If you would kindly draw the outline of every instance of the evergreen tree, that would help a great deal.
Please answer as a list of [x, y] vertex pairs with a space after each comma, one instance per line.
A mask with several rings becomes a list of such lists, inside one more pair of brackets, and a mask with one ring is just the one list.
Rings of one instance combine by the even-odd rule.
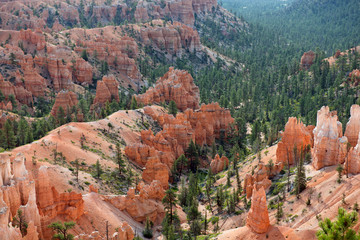
[[187, 168], [188, 159], [182, 154], [174, 163], [173, 167], [172, 168], [172, 174], [176, 179], [174, 180], [176, 180], [182, 176], [183, 170], [186, 166]]
[[67, 232], [71, 229], [74, 228], [75, 224], [76, 223], [72, 221], [68, 222], [61, 223], [63, 222], [57, 221], [59, 222], [55, 222], [49, 225], [48, 228], [54, 229], [52, 230], [56, 232], [55, 233], [53, 236], [54, 239], [66, 240], [70, 240], [74, 239], [74, 236]]
[[65, 112], [63, 108], [63, 107], [60, 106], [58, 109], [56, 118], [57, 116], [57, 121], [59, 126], [64, 125], [66, 123], [65, 116]]
[[338, 173], [338, 177], [337, 182], [340, 183], [341, 183], [342, 177], [342, 173], [344, 169], [342, 165], [340, 164], [339, 164], [336, 169]]
[[3, 94], [1, 90], [0, 91], [0, 102], [3, 102], [5, 100], [5, 96]]
[[172, 225], [173, 221], [173, 209], [177, 201], [175, 192], [170, 187], [165, 193], [165, 195], [163, 199], [162, 200], [163, 205], [164, 203], [165, 210], [167, 213], [169, 217], [169, 224]]
[[75, 168], [73, 174], [74, 174], [76, 178], [76, 182], [79, 183], [79, 170], [80, 166], [79, 159], [77, 158], [72, 162], [71, 163]]
[[300, 193], [304, 190], [306, 189], [306, 174], [304, 164], [304, 160], [302, 156], [303, 151], [301, 151], [301, 156], [299, 160], [298, 162], [297, 160], [297, 169], [295, 181], [296, 189], [296, 193], [298, 198], [300, 197]]
[[7, 143], [5, 135], [3, 130], [1, 128], [0, 131], [0, 147], [4, 149], [6, 149], [7, 145]]
[[138, 107], [137, 101], [135, 97], [133, 96], [131, 99], [130, 109], [137, 109]]
[[217, 151], [215, 143], [215, 140], [212, 144], [212, 150], [211, 155], [212, 159], [214, 159], [216, 155]]
[[28, 223], [27, 223], [24, 215], [23, 214], [22, 210], [19, 209], [17, 212], [17, 215], [13, 218], [13, 222], [15, 226], [17, 226], [20, 230], [21, 233], [23, 237], [27, 234]]
[[195, 173], [197, 170], [199, 163], [198, 150], [196, 145], [193, 141], [192, 138], [191, 140], [187, 149], [186, 148], [186, 153], [187, 157], [190, 161], [190, 168], [193, 173]]
[[86, 49], [84, 49], [81, 54], [81, 57], [86, 61], [88, 61], [88, 55]]
[[98, 159], [95, 165], [96, 175], [97, 180], [98, 179], [100, 179], [101, 175], [103, 172], [101, 165]]
[[345, 209], [339, 207], [337, 219], [333, 222], [328, 218], [318, 223], [321, 229], [316, 233], [318, 240], [337, 240], [341, 239], [346, 240], [354, 240], [359, 239], [360, 235], [357, 235], [355, 231], [351, 227], [355, 226], [358, 220], [358, 214], [354, 211], [348, 214]]
[[172, 114], [175, 118], [178, 111], [175, 101], [171, 100], [169, 104], [169, 114]]
[[280, 197], [278, 197], [277, 202], [278, 202], [277, 206], [277, 210], [276, 215], [277, 222], [281, 222], [280, 221], [283, 216], [283, 210], [282, 206], [280, 202]]
[[26, 140], [26, 135], [28, 131], [28, 125], [25, 119], [22, 117], [19, 122], [19, 125], [17, 135], [17, 140], [18, 146], [19, 146], [23, 145], [27, 143]]
[[217, 188], [216, 195], [216, 201], [217, 205], [220, 210], [221, 211], [224, 204], [224, 200], [225, 198], [222, 186], [220, 186]]
[[146, 238], [151, 239], [153, 236], [152, 228], [151, 224], [152, 225], [149, 219], [150, 218], [147, 218], [145, 224], [145, 229], [143, 231], [143, 236]]
[[13, 128], [13, 126], [10, 120], [8, 118], [5, 123], [4, 128], [3, 130], [6, 141], [5, 148], [11, 149], [15, 147], [16, 145], [16, 140]]
[[118, 142], [116, 145], [116, 161], [118, 165], [119, 176], [121, 176], [122, 173], [124, 169], [125, 165], [124, 160], [123, 161], [121, 152], [120, 145]]

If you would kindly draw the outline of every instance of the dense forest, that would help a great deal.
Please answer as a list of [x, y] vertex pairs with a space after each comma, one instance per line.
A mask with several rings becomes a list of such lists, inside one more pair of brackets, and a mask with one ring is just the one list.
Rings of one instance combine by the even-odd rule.
[[[260, 131], [266, 136], [266, 141], [261, 144], [270, 144], [277, 139], [277, 132], [282, 129], [289, 116], [301, 117], [306, 124], [316, 124], [316, 112], [325, 104], [337, 110], [340, 121], [345, 124], [348, 118], [350, 106], [358, 101], [357, 89], [347, 83], [349, 72], [359, 67], [359, 54], [351, 51], [348, 55], [340, 57], [335, 65], [331, 66], [324, 59], [339, 49], [344, 50], [359, 45], [359, 23], [356, 19], [356, 13], [352, 7], [359, 3], [355, 1], [332, 1], [323, 8], [324, 1], [296, 1], [287, 7], [264, 16], [264, 22], [249, 25], [247, 32], [237, 32], [225, 37], [229, 44], [215, 44], [218, 42], [225, 41], [217, 23], [208, 18], [205, 24], [200, 26], [205, 31], [212, 32], [212, 37], [204, 36], [201, 41], [206, 45], [244, 65], [246, 69], [240, 70], [235, 64], [225, 71], [221, 61], [214, 65], [200, 72], [196, 77], [196, 82], [199, 86], [201, 93], [201, 100], [205, 102], [218, 101], [222, 106], [230, 108], [235, 117], [239, 118], [243, 123], [251, 123], [253, 131], [249, 139], [251, 145], [259, 136]], [[309, 70], [301, 70], [299, 65], [301, 56], [307, 50], [313, 50], [316, 54], [315, 62]], [[332, 14], [333, 4], [343, 10]], [[340, 21], [342, 12], [349, 12], [344, 21]], [[248, 20], [238, 14], [238, 21]], [[291, 22], [284, 20], [291, 17]], [[310, 25], [308, 21], [316, 23]]]

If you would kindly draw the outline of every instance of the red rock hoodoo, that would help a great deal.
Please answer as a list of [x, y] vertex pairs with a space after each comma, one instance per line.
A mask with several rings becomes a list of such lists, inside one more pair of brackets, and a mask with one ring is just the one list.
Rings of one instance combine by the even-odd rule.
[[[160, 223], [165, 215], [164, 208], [159, 197], [163, 197], [165, 194], [160, 182], [158, 181], [154, 181], [147, 187], [143, 185], [140, 187], [140, 195], [135, 195], [135, 188], [130, 188], [126, 196], [104, 196], [105, 200], [113, 205], [120, 210], [128, 212], [129, 214], [135, 221], [142, 222], [146, 221], [147, 217], [148, 219], [156, 224]], [[149, 192], [154, 191], [154, 194]]]
[[[144, 112], [149, 115], [163, 127], [163, 130], [158, 132], [155, 136], [151, 130], [145, 130], [141, 131], [141, 136], [142, 144], [135, 144], [126, 146], [125, 153], [129, 159], [136, 162], [141, 166], [150, 167], [149, 171], [145, 170], [143, 173], [144, 180], [150, 182], [154, 179], [159, 179], [165, 184], [164, 170], [168, 169], [168, 174], [176, 158], [183, 154], [190, 143], [191, 139], [200, 145], [210, 145], [214, 142], [215, 138], [220, 138], [221, 134], [226, 139], [226, 134], [234, 120], [231, 116], [229, 110], [223, 109], [216, 103], [206, 105], [202, 105], [199, 110], [188, 109], [183, 113], [178, 113], [176, 118], [168, 114], [157, 114], [148, 107], [144, 107]], [[161, 170], [161, 175], [154, 174], [154, 165]]]
[[114, 76], [104, 76], [102, 80], [97, 82], [96, 95], [96, 96], [94, 100], [94, 104], [104, 104], [107, 102], [111, 102], [113, 98], [114, 100], [119, 101], [118, 84]]
[[150, 88], [143, 94], [136, 96], [137, 101], [145, 105], [156, 103], [175, 101], [177, 108], [183, 111], [189, 108], [191, 109], [195, 109], [199, 108], [199, 91], [198, 87], [194, 84], [193, 79], [189, 73], [185, 71], [181, 70], [176, 70], [172, 67], [170, 67], [168, 72], [164, 76], [157, 80], [154, 88]]
[[259, 234], [265, 233], [268, 231], [270, 224], [267, 206], [266, 199], [265, 191], [263, 187], [261, 187], [258, 191], [255, 187], [252, 196], [251, 208], [247, 216], [246, 223], [246, 225], [250, 228], [255, 232]]
[[264, 188], [266, 191], [271, 185], [271, 180], [269, 180], [269, 177], [272, 177], [276, 175], [282, 170], [283, 166], [282, 162], [275, 164], [274, 165], [271, 170], [268, 166], [263, 163], [259, 163], [257, 172], [253, 175], [249, 174], [246, 174], [244, 181], [244, 192], [246, 193], [246, 197], [249, 198], [251, 197], [253, 193], [253, 189], [257, 189]]
[[59, 107], [62, 107], [64, 111], [65, 114], [72, 109], [73, 106], [77, 106], [78, 102], [77, 96], [74, 92], [68, 91], [60, 91], [57, 95], [51, 113], [55, 118], [59, 109]]
[[[285, 130], [282, 134], [282, 138], [278, 145], [276, 153], [276, 162], [280, 162], [286, 164], [288, 163], [288, 157], [290, 165], [295, 164], [295, 152], [299, 160], [301, 150], [305, 151], [308, 146], [313, 147], [313, 136], [312, 129], [313, 131], [313, 126], [306, 127], [302, 122], [295, 117], [290, 117], [287, 122], [285, 126]], [[294, 151], [296, 147], [296, 152]]]
[[329, 112], [329, 107], [323, 106], [317, 113], [317, 122], [316, 127], [313, 132], [314, 134], [314, 147], [312, 151], [313, 163], [313, 167], [318, 170], [324, 167], [329, 166], [335, 165], [339, 163], [343, 163], [347, 152], [347, 138], [342, 136], [342, 126], [338, 119], [336, 111]]
[[216, 174], [226, 169], [226, 168], [229, 164], [229, 161], [227, 157], [225, 156], [220, 157], [217, 153], [215, 157], [211, 162], [210, 165], [211, 170], [213, 174]]
[[31, 55], [26, 55], [22, 61], [21, 62], [21, 66], [23, 70], [24, 74], [23, 78], [26, 90], [30, 91], [31, 92], [33, 96], [37, 97], [44, 96], [46, 87], [46, 81], [34, 68], [34, 64], [33, 59]]
[[[350, 149], [348, 153], [346, 162], [345, 163], [345, 171], [351, 174], [359, 174], [360, 172], [360, 138], [359, 138], [356, 146], [351, 148]], [[359, 137], [360, 133], [360, 131], [358, 136]]]
[[347, 138], [352, 147], [354, 147], [357, 145], [358, 141], [358, 135], [360, 131], [360, 106], [358, 105], [352, 105], [351, 109], [350, 110], [350, 118], [346, 126], [345, 134], [344, 134]]
[[192, 28], [178, 22], [174, 22], [173, 24], [168, 24], [164, 27], [165, 26], [160, 26], [141, 28], [140, 33], [142, 40], [143, 44], [149, 45], [160, 50], [164, 50], [170, 54], [174, 54], [179, 57], [187, 50], [193, 53], [201, 50], [200, 38], [198, 32]]
[[307, 51], [309, 52], [305, 52], [301, 58], [301, 62], [300, 63], [302, 69], [308, 70], [311, 66], [313, 63], [315, 59], [315, 53], [312, 51]]

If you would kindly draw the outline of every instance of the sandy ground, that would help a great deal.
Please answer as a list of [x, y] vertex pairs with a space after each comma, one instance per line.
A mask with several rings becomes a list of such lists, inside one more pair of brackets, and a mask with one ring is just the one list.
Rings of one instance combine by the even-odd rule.
[[285, 227], [271, 226], [270, 227], [267, 233], [263, 234], [258, 234], [254, 233], [246, 226], [238, 228], [229, 230], [224, 232], [215, 238], [219, 240], [256, 240], [254, 239], [260, 240], [264, 239], [277, 240], [283, 240], [287, 239], [292, 240], [315, 240], [314, 231], [308, 230], [294, 230], [290, 228]]
[[[87, 193], [88, 189], [86, 185], [82, 184], [86, 189], [81, 190], [73, 186], [69, 185], [69, 181], [75, 181], [75, 177], [68, 168], [71, 167], [71, 162], [77, 159], [84, 164], [83, 167], [87, 168], [99, 161], [103, 169], [115, 169], [117, 166], [114, 160], [115, 156], [116, 144], [115, 138], [120, 141], [122, 150], [128, 145], [140, 141], [141, 121], [143, 114], [143, 109], [137, 110], [119, 111], [104, 119], [98, 121], [82, 123], [74, 122], [61, 126], [53, 130], [41, 139], [29, 144], [16, 148], [11, 152], [2, 153], [14, 155], [20, 152], [24, 154], [26, 158], [26, 166], [28, 170], [34, 171], [42, 165], [48, 166], [51, 184], [55, 185], [59, 192], [65, 191], [70, 188], [77, 192]], [[79, 178], [81, 183], [88, 182], [98, 188], [102, 194], [110, 193], [108, 188], [94, 179], [86, 172], [80, 171]], [[56, 151], [64, 156], [65, 162], [59, 161], [55, 164], [53, 152]], [[81, 149], [80, 139], [83, 133], [85, 137], [85, 143], [86, 149]], [[148, 122], [153, 120], [145, 115], [143, 120]], [[155, 111], [161, 111], [162, 107], [153, 106]], [[134, 167], [134, 171], [140, 173], [138, 169]], [[109, 128], [108, 123], [112, 124], [113, 128]]]

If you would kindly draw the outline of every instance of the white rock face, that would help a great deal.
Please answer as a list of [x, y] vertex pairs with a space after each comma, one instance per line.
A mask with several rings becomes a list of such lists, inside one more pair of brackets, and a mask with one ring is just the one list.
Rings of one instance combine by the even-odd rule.
[[314, 147], [312, 152], [313, 160], [313, 167], [318, 170], [324, 167], [329, 166], [335, 165], [339, 163], [343, 163], [347, 152], [346, 146], [348, 141], [346, 137], [342, 135], [342, 126], [338, 119], [336, 111], [329, 112], [329, 106], [324, 106], [317, 112], [317, 122], [316, 127], [313, 132], [314, 134]]
[[20, 179], [24, 178], [28, 176], [28, 171], [26, 170], [25, 163], [25, 157], [22, 153], [18, 153], [15, 158], [13, 164], [13, 172], [14, 178], [20, 178]]
[[358, 105], [352, 105], [350, 112], [351, 115], [349, 120], [346, 126], [345, 134], [344, 134], [348, 139], [348, 140], [352, 147], [355, 147], [358, 142], [358, 138], [360, 130], [360, 106]]
[[8, 156], [4, 155], [0, 155], [0, 186], [7, 185], [9, 185], [12, 177], [11, 170], [10, 158]]

